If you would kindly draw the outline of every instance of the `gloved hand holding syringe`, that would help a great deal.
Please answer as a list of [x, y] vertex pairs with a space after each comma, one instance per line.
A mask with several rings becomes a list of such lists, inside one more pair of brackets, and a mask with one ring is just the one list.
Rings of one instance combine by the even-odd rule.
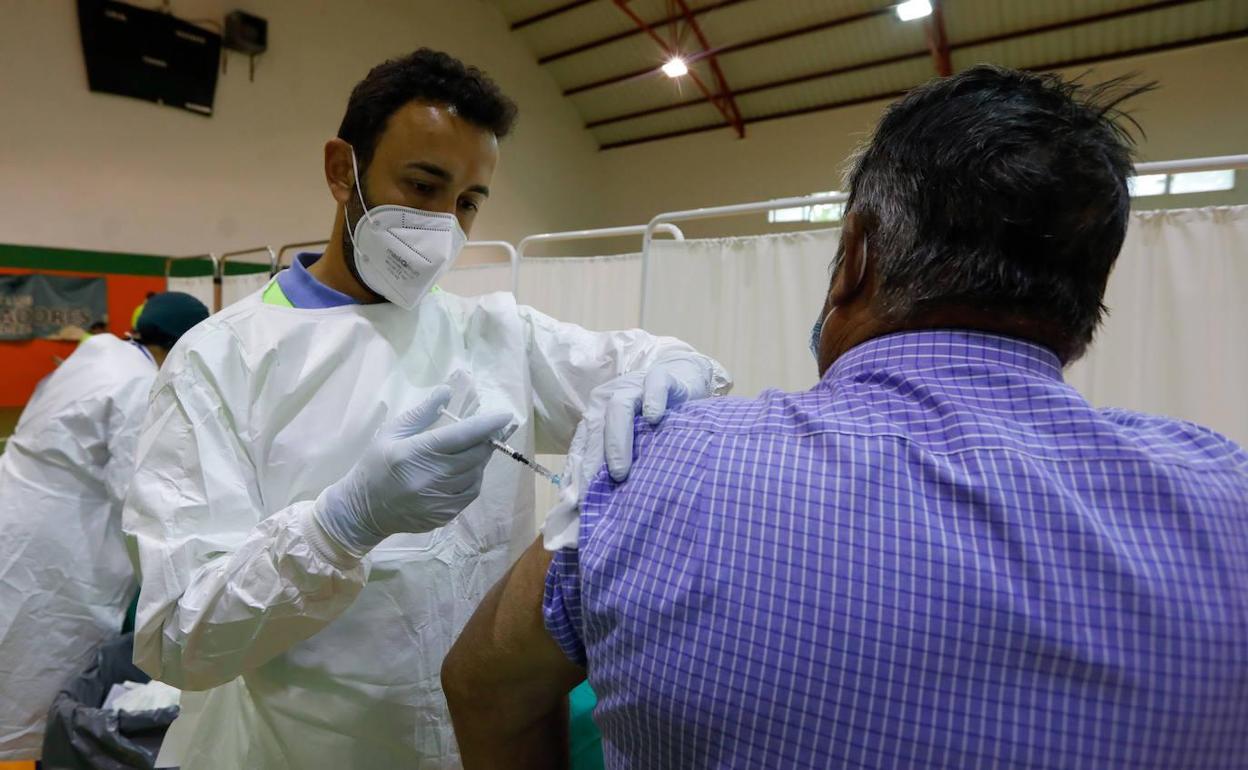
[[[532, 459], [526, 456], [518, 450], [499, 440], [492, 439], [488, 442], [495, 450], [528, 467], [536, 473], [549, 481], [556, 487], [560, 487], [560, 477]], [[438, 410], [440, 414], [453, 422], [460, 422], [462, 418], [453, 414], [443, 407]]]

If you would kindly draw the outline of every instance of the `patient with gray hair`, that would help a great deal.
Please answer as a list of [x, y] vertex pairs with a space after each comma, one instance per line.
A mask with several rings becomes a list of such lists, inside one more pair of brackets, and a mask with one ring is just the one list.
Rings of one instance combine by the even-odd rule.
[[1120, 81], [1095, 86], [983, 65], [916, 88], [886, 110], [872, 139], [853, 162], [843, 234], [812, 340], [819, 378], [808, 391], [695, 402], [670, 412], [658, 426], [638, 421], [632, 475], [620, 484], [601, 472], [584, 502], [578, 546], [547, 554], [537, 542], [486, 598], [443, 665], [444, 683], [466, 767], [546, 767], [561, 751], [561, 714], [567, 690], [587, 676], [596, 692], [607, 767], [1239, 768], [1248, 748], [1248, 453], [1214, 431], [1174, 419], [1092, 406], [1063, 380], [1063, 367], [1086, 351], [1104, 313], [1103, 295], [1127, 228], [1134, 123], [1122, 109], [1143, 87]]

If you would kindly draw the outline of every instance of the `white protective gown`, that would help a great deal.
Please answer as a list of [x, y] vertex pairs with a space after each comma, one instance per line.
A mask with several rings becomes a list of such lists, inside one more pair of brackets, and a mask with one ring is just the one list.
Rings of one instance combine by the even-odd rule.
[[63, 682], [84, 670], [100, 643], [120, 632], [124, 613], [136, 587], [121, 528], [121, 507], [134, 465], [135, 448], [157, 366], [144, 351], [107, 333], [87, 338], [40, 386], [24, 410], [14, 434], [0, 458], [0, 760], [37, 758], [40, 753], [48, 708]]
[[420, 403], [458, 368], [471, 373], [484, 411], [510, 410], [520, 425], [508, 442], [526, 452], [566, 450], [592, 389], [627, 371], [643, 369], [668, 350], [690, 350], [685, 343], [636, 330], [601, 334], [556, 321], [500, 293], [470, 299], [435, 291], [409, 312], [391, 304], [300, 309], [264, 304], [259, 293], [225, 309], [187, 335], [162, 368], [140, 448], [139, 463], [125, 515], [126, 533], [135, 539], [143, 577], [134, 659], [147, 673], [177, 687], [208, 692], [183, 694], [184, 709], [199, 713], [182, 768], [310, 769], [451, 768], [461, 765], [439, 680], [441, 660], [483, 596], [535, 536], [533, 473], [507, 457], [495, 456], [487, 467], [480, 497], [450, 524], [432, 533], [388, 537], [357, 567], [335, 562], [318, 543], [310, 512], [316, 495], [350, 469], [383, 423]]

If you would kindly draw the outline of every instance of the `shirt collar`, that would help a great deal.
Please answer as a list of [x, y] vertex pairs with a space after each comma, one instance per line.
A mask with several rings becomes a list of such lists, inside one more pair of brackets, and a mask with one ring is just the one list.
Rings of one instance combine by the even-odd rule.
[[156, 364], [154, 356], [144, 345], [135, 340], [128, 340], [133, 345], [150, 361], [154, 364]]
[[869, 340], [854, 347], [835, 361], [823, 378], [826, 382], [853, 378], [865, 373], [887, 370], [931, 371], [961, 365], [989, 365], [1012, 369], [1062, 381], [1062, 367], [1057, 355], [1044, 346], [1017, 338], [966, 330], [924, 330], [895, 333]]
[[310, 252], [304, 252], [297, 255], [290, 268], [279, 273], [277, 280], [282, 291], [294, 307], [304, 309], [314, 309], [336, 307], [347, 305], [358, 304], [352, 297], [329, 287], [317, 280], [307, 269], [323, 255]]

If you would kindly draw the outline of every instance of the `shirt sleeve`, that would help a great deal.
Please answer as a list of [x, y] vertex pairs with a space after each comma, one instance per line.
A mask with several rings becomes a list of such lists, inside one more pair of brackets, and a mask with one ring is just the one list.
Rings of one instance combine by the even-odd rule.
[[[583, 667], [587, 664], [583, 621], [581, 555], [591, 548], [596, 527], [613, 502], [616, 490], [620, 485], [612, 480], [605, 466], [592, 481], [582, 506], [580, 543], [577, 547], [560, 549], [555, 552], [547, 572], [543, 600], [543, 615], [547, 631], [569, 660]], [[638, 430], [650, 435], [650, 427], [639, 421]]]
[[520, 306], [519, 311], [528, 336], [529, 361], [534, 397], [536, 449], [540, 453], [561, 453], [566, 451], [595, 388], [630, 372], [644, 371], [666, 355], [677, 352], [693, 353], [706, 360], [712, 373], [712, 388], [715, 393], [726, 393], [731, 386], [731, 378], [720, 364], [696, 352], [690, 345], [674, 337], [657, 336], [640, 329], [594, 332], [574, 324], [558, 321], [528, 306]]
[[[628, 480], [615, 482], [604, 465], [594, 477], [582, 504], [578, 547], [556, 550], [546, 574], [543, 596], [543, 617], [546, 630], [571, 662], [587, 668], [592, 644], [588, 634], [587, 620], [611, 618], [613, 597], [609, 586], [631, 567], [648, 560], [632, 548], [638, 539], [637, 528], [653, 535], [665, 527], [680, 529], [700, 526], [695, 514], [704, 503], [703, 492], [707, 476], [706, 457], [718, 450], [716, 438], [690, 423], [699, 422], [695, 416], [673, 431], [671, 423], [675, 412], [663, 423], [654, 427], [638, 416], [635, 425], [637, 459]], [[644, 546], [666, 548], [669, 541], [664, 536]], [[703, 407], [697, 403], [678, 406], [676, 412]]]
[[578, 550], [566, 548], [555, 552], [546, 576], [543, 600], [543, 615], [546, 628], [552, 638], [570, 661], [584, 667], [587, 661], [581, 630], [581, 618]]
[[200, 339], [194, 350], [171, 359], [158, 380], [139, 445], [137, 467], [123, 513], [123, 526], [139, 565], [142, 583], [136, 624], [135, 663], [153, 677], [188, 691], [218, 686], [262, 664], [325, 627], [351, 604], [367, 580], [367, 564], [332, 547], [312, 515], [313, 500], [297, 502], [269, 514], [263, 503], [249, 444], [249, 380], [229, 339]]

